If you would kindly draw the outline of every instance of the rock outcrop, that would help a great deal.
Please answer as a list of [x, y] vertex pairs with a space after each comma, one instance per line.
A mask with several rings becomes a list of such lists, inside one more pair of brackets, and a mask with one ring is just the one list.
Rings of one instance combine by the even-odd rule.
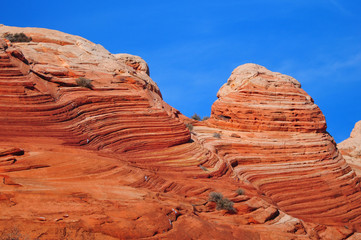
[[[0, 34], [25, 32], [33, 41], [22, 43], [13, 43], [0, 37], [0, 187], [0, 238], [12, 237], [39, 239], [359, 239], [361, 232], [361, 195], [359, 179], [337, 150], [334, 140], [326, 131], [326, 123], [323, 114], [295, 79], [266, 69], [253, 63], [238, 67], [218, 93], [219, 98], [212, 107], [212, 116], [208, 121], [198, 122], [187, 118], [163, 101], [159, 88], [149, 76], [148, 66], [141, 58], [125, 54], [113, 55], [102, 47], [79, 37], [51, 30], [0, 26]], [[235, 211], [219, 210], [217, 204], [208, 200], [209, 193], [220, 192], [234, 203]], [[85, 78], [92, 83], [87, 87], [78, 85], [77, 78]]]
[[117, 60], [133, 68], [134, 70], [143, 72], [147, 74], [149, 77], [149, 68], [147, 64], [141, 57], [128, 54], [114, 54]]
[[348, 163], [350, 165], [354, 168], [359, 176], [361, 176], [361, 121], [359, 121], [355, 124], [354, 128], [351, 133], [349, 138], [338, 144], [338, 147]]
[[300, 83], [292, 77], [272, 72], [261, 66], [254, 64], [246, 64], [236, 68], [232, 73], [226, 84], [224, 84], [217, 94], [219, 100], [214, 103], [212, 107], [212, 117], [210, 122], [216, 126], [220, 126], [225, 129], [229, 129], [241, 131], [274, 131], [297, 132], [323, 132], [327, 129], [325, 119], [319, 108], [314, 104], [313, 100], [301, 87]]
[[[361, 209], [357, 199], [361, 197], [359, 181], [354, 172], [346, 163], [336, 147], [334, 140], [326, 131], [325, 119], [319, 108], [315, 105], [310, 97], [300, 88], [300, 84], [294, 79], [288, 76], [272, 72], [260, 66], [253, 64], [247, 64], [239, 67], [233, 72], [229, 80], [218, 92], [219, 99], [212, 105], [212, 114], [205, 127], [195, 128], [201, 133], [203, 143], [216, 151], [232, 168], [235, 175], [243, 181], [248, 181], [282, 210], [295, 217], [317, 223], [332, 225], [343, 223], [359, 225]], [[213, 132], [220, 132], [221, 139], [210, 140]], [[234, 137], [235, 132], [238, 137]]]

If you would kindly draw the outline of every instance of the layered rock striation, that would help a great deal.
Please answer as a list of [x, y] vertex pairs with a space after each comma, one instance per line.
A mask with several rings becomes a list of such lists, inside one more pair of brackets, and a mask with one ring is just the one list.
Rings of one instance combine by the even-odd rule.
[[[17, 43], [18, 47], [10, 44], [0, 55], [0, 77], [2, 105], [0, 107], [1, 117], [0, 136], [46, 136], [63, 138], [68, 144], [77, 145], [87, 145], [97, 149], [108, 148], [114, 151], [127, 151], [132, 149], [153, 148], [175, 145], [189, 141], [190, 135], [183, 124], [170, 115], [179, 113], [169, 108], [168, 112], [164, 110], [166, 104], [162, 101], [158, 87], [146, 74], [130, 67], [98, 45], [91, 43], [79, 37], [69, 35], [61, 36], [66, 40], [58, 40], [59, 31], [43, 30], [32, 32], [28, 29], [24, 29], [34, 40], [30, 43]], [[77, 85], [76, 80], [80, 77], [86, 78], [92, 81], [92, 89], [85, 88]], [[17, 29], [2, 26], [1, 30], [12, 33]]]
[[338, 148], [339, 148], [346, 161], [354, 168], [359, 176], [361, 175], [361, 121], [359, 121], [355, 124], [354, 128], [351, 133], [349, 138], [338, 144]]
[[[227, 82], [218, 93], [218, 100], [213, 104], [211, 119], [201, 122], [189, 119], [163, 101], [159, 88], [149, 76], [149, 67], [141, 58], [127, 54], [111, 54], [101, 46], [79, 37], [51, 30], [0, 26], [0, 34], [23, 32], [33, 39], [29, 42], [15, 43], [0, 37], [0, 209], [2, 213], [0, 219], [1, 238], [11, 237], [45, 239], [350, 239], [360, 238], [361, 224], [360, 183], [353, 170], [345, 161], [337, 149], [332, 137], [326, 131], [325, 117], [310, 96], [302, 90], [299, 82], [288, 76], [272, 72], [258, 65], [248, 64], [237, 67]], [[234, 203], [234, 211], [218, 210], [217, 204], [208, 200], [209, 193], [220, 192]], [[79, 83], [78, 78], [85, 79], [91, 84], [83, 86]]]
[[[240, 179], [251, 182], [261, 193], [265, 195], [282, 210], [293, 216], [314, 222], [329, 224], [354, 224], [359, 228], [361, 208], [357, 199], [361, 197], [359, 180], [352, 169], [345, 161], [337, 149], [334, 140], [326, 131], [325, 119], [319, 108], [314, 104], [312, 99], [301, 88], [300, 84], [294, 78], [278, 73], [274, 73], [258, 65], [252, 64], [245, 64], [235, 69], [228, 81], [220, 90], [217, 95], [218, 99], [212, 107], [212, 114], [207, 126], [217, 127], [221, 133], [222, 139], [210, 142], [207, 138], [203, 139], [204, 143], [211, 145], [224, 160], [231, 166], [233, 171]], [[210, 131], [208, 128], [200, 131]]]
[[313, 100], [301, 87], [300, 83], [292, 77], [272, 72], [261, 66], [254, 64], [245, 64], [236, 68], [232, 73], [226, 84], [224, 84], [217, 94], [219, 100], [214, 103], [212, 107], [212, 117], [210, 123], [223, 128], [241, 131], [274, 131], [297, 132], [324, 132], [326, 129], [326, 121], [320, 109], [314, 104]]
[[[57, 239], [62, 238], [75, 239], [92, 238], [101, 239], [126, 238], [137, 239], [169, 232], [179, 213], [193, 215], [192, 203], [184, 197], [203, 194], [212, 189], [201, 182], [185, 184], [185, 180], [199, 178], [204, 179], [212, 175], [223, 175], [227, 170], [225, 164], [218, 160], [217, 156], [191, 140], [191, 135], [183, 120], [187, 118], [163, 101], [159, 89], [150, 77], [144, 61], [135, 56], [111, 54], [103, 48], [82, 38], [46, 29], [2, 27], [0, 34], [23, 32], [32, 38], [32, 42], [14, 43], [1, 38], [0, 61], [0, 137], [2, 190], [0, 198], [3, 215], [0, 221], [0, 229], [5, 238], [16, 232], [31, 234], [25, 236], [32, 238]], [[79, 77], [91, 81], [91, 85], [87, 88], [76, 83]], [[199, 168], [202, 164], [213, 171], [205, 172]], [[17, 156], [13, 149], [19, 149], [24, 153]], [[160, 195], [171, 191], [171, 196]]]

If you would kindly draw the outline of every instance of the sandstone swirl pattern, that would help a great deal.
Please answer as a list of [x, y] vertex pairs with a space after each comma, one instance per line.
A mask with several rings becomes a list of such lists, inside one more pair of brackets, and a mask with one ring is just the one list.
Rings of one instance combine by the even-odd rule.
[[[308, 94], [302, 90], [300, 84], [294, 79], [288, 76], [272, 72], [260, 66], [253, 64], [245, 64], [235, 69], [227, 83], [218, 92], [218, 99], [212, 107], [212, 114], [208, 125], [227, 130], [224, 135], [226, 140], [214, 144], [218, 154], [228, 162], [237, 176], [244, 180], [248, 180], [273, 201], [281, 209], [294, 216], [315, 222], [331, 224], [340, 223], [352, 223], [359, 224], [361, 219], [359, 202], [360, 194], [360, 185], [354, 171], [347, 165], [335, 146], [334, 140], [326, 131], [326, 124], [324, 116]], [[239, 131], [238, 138], [233, 138], [228, 130]]]
[[[0, 224], [1, 238], [13, 236], [43, 239], [351, 239], [360, 237], [361, 208], [359, 180], [338, 151], [332, 138], [326, 131], [326, 123], [323, 114], [295, 79], [266, 69], [254, 64], [246, 64], [235, 69], [227, 83], [220, 90], [209, 120], [202, 122], [192, 121], [163, 101], [159, 88], [149, 76], [149, 67], [141, 58], [127, 54], [111, 54], [101, 46], [79, 37], [51, 30], [0, 26], [0, 34], [23, 32], [33, 39], [27, 43], [12, 43], [0, 37], [0, 198]], [[236, 213], [216, 211], [214, 203], [208, 201], [208, 194], [213, 191], [221, 192], [235, 203]], [[75, 82], [80, 76], [92, 80], [92, 88], [81, 87]], [[246, 191], [244, 195], [235, 194], [240, 187]], [[191, 133], [184, 124], [194, 124]]]

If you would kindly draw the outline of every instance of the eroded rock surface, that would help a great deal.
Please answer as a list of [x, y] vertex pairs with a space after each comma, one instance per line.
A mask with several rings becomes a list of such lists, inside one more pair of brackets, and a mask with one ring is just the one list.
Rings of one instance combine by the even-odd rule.
[[241, 131], [275, 131], [298, 132], [324, 132], [326, 128], [326, 123], [323, 115], [318, 106], [314, 104], [313, 100], [301, 87], [300, 83], [292, 77], [278, 73], [272, 72], [261, 66], [254, 64], [245, 64], [236, 68], [232, 73], [226, 84], [222, 86], [217, 95], [219, 99], [212, 105], [212, 117], [210, 123], [224, 128]]
[[138, 71], [141, 71], [145, 73], [149, 76], [149, 69], [148, 65], [141, 57], [132, 55], [130, 54], [114, 54], [114, 55], [118, 61], [127, 65]]
[[348, 163], [349, 164], [355, 169], [359, 176], [361, 176], [361, 121], [359, 121], [355, 124], [354, 128], [351, 133], [349, 138], [338, 144], [338, 147]]
[[[253, 63], [238, 67], [218, 94], [219, 99], [212, 105], [212, 118], [203, 122], [192, 121], [163, 101], [158, 87], [151, 78], [145, 62], [137, 57], [129, 55], [113, 55], [102, 47], [79, 37], [51, 30], [0, 26], [0, 34], [23, 32], [33, 39], [29, 43], [12, 43], [0, 37], [0, 211], [0, 238], [14, 237], [36, 239], [356, 239], [360, 235], [361, 211], [359, 179], [339, 153], [332, 138], [326, 131], [325, 117], [295, 79], [266, 69]], [[234, 203], [235, 212], [217, 211], [215, 203], [208, 200], [209, 193], [220, 192]], [[76, 81], [80, 76], [92, 81], [92, 88], [80, 87]], [[194, 125], [191, 134], [185, 123]]]
[[[253, 64], [248, 64], [237, 67], [226, 84], [222, 87], [218, 94], [219, 99], [213, 104], [211, 117], [204, 126], [195, 127], [201, 142], [210, 149], [215, 149], [217, 155], [226, 161], [231, 167], [234, 174], [243, 181], [250, 182], [254, 187], [285, 212], [295, 217], [317, 223], [332, 225], [344, 223], [359, 226], [361, 209], [357, 199], [361, 197], [359, 180], [352, 169], [341, 156], [332, 137], [325, 130], [326, 126], [324, 116], [308, 95], [300, 88], [300, 84], [293, 78], [277, 73], [273, 73], [263, 67]], [[214, 132], [218, 132], [221, 138], [214, 138]], [[339, 204], [345, 200], [345, 204]]]

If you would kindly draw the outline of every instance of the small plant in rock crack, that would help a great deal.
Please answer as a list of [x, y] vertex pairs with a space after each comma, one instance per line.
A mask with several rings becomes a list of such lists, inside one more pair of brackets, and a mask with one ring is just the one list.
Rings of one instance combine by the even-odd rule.
[[209, 195], [209, 201], [214, 202], [216, 202], [222, 199], [223, 199], [223, 195], [221, 193], [215, 192], [211, 192]]
[[224, 198], [222, 194], [217, 192], [211, 192], [209, 196], [209, 201], [215, 202], [216, 204], [216, 208], [217, 210], [221, 210], [223, 209], [233, 213], [237, 211], [236, 210], [233, 206], [235, 204], [230, 200], [226, 198]]
[[240, 188], [236, 190], [236, 194], [239, 195], [243, 195], [245, 191], [242, 189]]
[[82, 77], [80, 77], [76, 79], [76, 82], [78, 86], [85, 87], [91, 89], [93, 88], [92, 81], [92, 80]]
[[220, 139], [221, 138], [221, 134], [219, 133], [215, 133], [214, 132], [213, 137]]
[[13, 34], [11, 33], [7, 33], [3, 36], [7, 39], [12, 42], [29, 42], [33, 39], [32, 38], [27, 36], [23, 33], [17, 33]]
[[199, 115], [195, 113], [191, 118], [195, 120], [200, 121], [201, 119]]
[[190, 131], [194, 130], [193, 129], [193, 125], [191, 123], [187, 123], [186, 126], [189, 130]]
[[20, 230], [16, 227], [11, 228], [13, 229], [4, 230], [0, 235], [0, 239], [5, 240], [26, 240], [30, 239], [29, 237], [24, 235], [20, 233]]

